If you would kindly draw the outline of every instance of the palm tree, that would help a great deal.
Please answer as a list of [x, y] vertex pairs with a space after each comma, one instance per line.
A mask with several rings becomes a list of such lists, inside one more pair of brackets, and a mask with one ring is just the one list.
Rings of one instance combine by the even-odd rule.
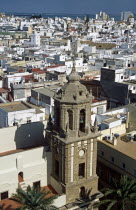
[[113, 182], [113, 189], [107, 188], [106, 187], [103, 191], [104, 195], [104, 199], [97, 205], [97, 207], [102, 205], [106, 206], [105, 210], [111, 210], [109, 209], [118, 210], [132, 210], [136, 209], [136, 179], [131, 180], [126, 176], [122, 176], [118, 183], [114, 181]]
[[20, 206], [20, 207], [16, 209], [21, 210], [54, 210], [59, 209], [52, 205], [53, 202], [56, 197], [55, 195], [51, 196], [51, 192], [44, 189], [40, 190], [40, 188], [36, 188], [28, 186], [26, 191], [25, 191], [21, 189], [17, 189], [16, 194], [13, 194], [11, 199], [17, 202]]

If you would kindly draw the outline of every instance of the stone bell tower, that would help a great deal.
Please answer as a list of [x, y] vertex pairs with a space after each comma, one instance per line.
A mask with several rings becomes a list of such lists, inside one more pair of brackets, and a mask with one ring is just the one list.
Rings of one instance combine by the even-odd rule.
[[86, 191], [91, 189], [91, 195], [97, 194], [98, 190], [98, 178], [96, 174], [96, 168], [97, 146], [97, 138], [99, 135], [97, 131], [97, 126], [92, 127], [91, 122], [91, 110], [92, 94], [87, 91], [86, 87], [79, 82], [80, 78], [76, 71], [74, 66], [71, 73], [68, 77], [68, 83], [64, 85], [54, 97], [55, 102], [54, 115], [55, 119], [52, 131], [50, 134], [50, 143], [52, 151], [52, 165], [51, 184], [54, 188], [59, 194], [64, 193], [66, 194], [66, 200], [67, 204], [71, 203], [76, 201], [76, 199], [84, 197]]

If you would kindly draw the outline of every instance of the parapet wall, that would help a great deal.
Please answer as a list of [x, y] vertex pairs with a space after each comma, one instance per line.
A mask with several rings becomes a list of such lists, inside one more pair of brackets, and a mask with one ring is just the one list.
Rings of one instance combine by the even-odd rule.
[[19, 126], [15, 126], [11, 127], [3, 128], [0, 129], [0, 153], [1, 153], [12, 150], [23, 148], [38, 146], [44, 145], [45, 131], [47, 123], [47, 121], [42, 121], [44, 122], [37, 122], [25, 124], [23, 124]]

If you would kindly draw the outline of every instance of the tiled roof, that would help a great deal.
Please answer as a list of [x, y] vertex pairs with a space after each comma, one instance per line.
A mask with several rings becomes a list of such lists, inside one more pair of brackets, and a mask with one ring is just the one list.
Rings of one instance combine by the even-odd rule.
[[9, 92], [9, 90], [5, 88], [0, 88], [0, 93], [4, 93]]
[[[1, 200], [0, 203], [0, 204], [3, 208], [1, 209], [6, 210], [12, 210], [17, 208], [21, 206], [21, 205], [14, 201], [10, 199], [3, 199], [5, 200]], [[47, 189], [45, 190], [52, 192], [46, 197], [50, 197], [56, 195], [57, 195], [57, 193], [51, 185], [47, 186], [45, 186], [40, 189]]]
[[53, 66], [49, 66], [46, 68], [55, 68], [63, 66], [66, 66], [64, 65], [55, 65]]

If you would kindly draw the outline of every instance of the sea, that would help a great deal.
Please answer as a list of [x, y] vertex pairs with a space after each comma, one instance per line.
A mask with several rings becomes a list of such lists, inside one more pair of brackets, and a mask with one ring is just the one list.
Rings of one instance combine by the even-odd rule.
[[[49, 18], [47, 17], [51, 18], [60, 17], [60, 18], [65, 17], [69, 17], [73, 19], [76, 19], [77, 17], [82, 19], [86, 16], [92, 19], [93, 18], [95, 18], [95, 14], [68, 14], [64, 13], [66, 14], [60, 13], [17, 13], [13, 12], [15, 13], [6, 13], [6, 15], [12, 15], [22, 17], [29, 18], [33, 16], [40, 16], [44, 18]], [[110, 18], [114, 18], [116, 22], [117, 21], [120, 21], [121, 15], [122, 14], [109, 14]], [[136, 19], [136, 14], [135, 17]]]

